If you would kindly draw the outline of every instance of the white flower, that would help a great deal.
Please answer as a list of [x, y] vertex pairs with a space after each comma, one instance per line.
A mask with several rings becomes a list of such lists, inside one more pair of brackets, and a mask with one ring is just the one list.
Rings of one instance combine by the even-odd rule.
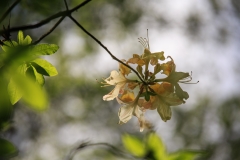
[[127, 82], [127, 80], [121, 72], [118, 72], [115, 70], [111, 72], [110, 77], [109, 77], [104, 80], [105, 82], [106, 83], [102, 83], [106, 85], [104, 86], [115, 85], [115, 87], [111, 92], [106, 95], [103, 96], [103, 100], [108, 101], [112, 100], [117, 97], [122, 88], [124, 87]]
[[119, 124], [127, 123], [132, 117], [133, 115], [137, 117], [139, 121], [140, 127], [140, 128], [141, 133], [144, 129], [145, 127], [145, 121], [143, 108], [139, 107], [137, 102], [139, 97], [138, 96], [135, 100], [134, 94], [133, 92], [125, 91], [121, 97], [121, 99], [119, 98], [117, 98], [118, 103], [122, 105], [119, 110], [118, 114], [119, 118]]

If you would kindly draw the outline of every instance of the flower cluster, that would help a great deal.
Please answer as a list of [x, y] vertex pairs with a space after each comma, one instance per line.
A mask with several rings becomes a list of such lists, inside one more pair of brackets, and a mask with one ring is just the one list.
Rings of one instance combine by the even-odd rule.
[[[148, 40], [144, 38], [139, 38], [139, 42], [143, 45], [144, 51], [142, 55], [134, 54], [132, 58], [125, 60], [120, 61], [119, 66], [119, 71], [112, 71], [109, 77], [105, 79], [102, 83], [105, 86], [109, 86], [113, 85], [115, 87], [111, 92], [104, 96], [103, 95], [103, 100], [108, 101], [116, 99], [121, 106], [119, 110], [118, 115], [120, 120], [119, 122], [120, 124], [127, 123], [134, 115], [138, 118], [140, 127], [140, 131], [142, 131], [150, 126], [150, 123], [146, 121], [144, 117], [144, 113], [148, 110], [157, 110], [162, 120], [166, 122], [166, 121], [171, 119], [172, 112], [170, 106], [174, 106], [179, 105], [186, 102], [184, 101], [190, 97], [186, 91], [183, 91], [179, 84], [188, 82], [192, 79], [189, 73], [179, 72], [175, 72], [176, 66], [172, 58], [167, 56], [170, 60], [165, 63], [162, 62], [165, 61], [164, 52], [151, 53]], [[132, 80], [127, 78], [132, 69], [137, 75], [139, 80]], [[164, 78], [157, 79], [157, 74], [161, 74], [165, 75]], [[130, 64], [135, 64], [136, 70], [131, 67], [130, 68]], [[153, 72], [149, 71], [150, 65], [154, 68]]]

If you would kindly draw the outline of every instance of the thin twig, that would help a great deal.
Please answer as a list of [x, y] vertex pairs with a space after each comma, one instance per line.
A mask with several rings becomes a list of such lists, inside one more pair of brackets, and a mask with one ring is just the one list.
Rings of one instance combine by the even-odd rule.
[[137, 159], [135, 157], [126, 153], [114, 146], [110, 144], [106, 143], [94, 143], [86, 142], [82, 142], [82, 143], [72, 150], [70, 152], [67, 156], [65, 160], [72, 160], [76, 153], [80, 151], [85, 148], [93, 146], [105, 146], [111, 149], [109, 150], [113, 152], [112, 153], [120, 157], [124, 157], [133, 159]]
[[21, 0], [16, 0], [7, 10], [2, 16], [0, 19], [0, 24], [2, 22], [11, 11]]
[[68, 9], [69, 11], [68, 6], [66, 0], [64, 0], [65, 6], [67, 11]]
[[62, 21], [65, 17], [64, 15], [62, 18], [61, 16], [61, 20], [60, 18], [55, 25], [46, 33], [39, 38], [38, 40], [33, 43], [34, 45], [38, 44], [38, 43], [52, 32]]
[[125, 66], [132, 70], [138, 77], [142, 82], [143, 83], [145, 84], [144, 80], [142, 78], [137, 71], [127, 64], [123, 62], [116, 57], [109, 51], [107, 47], [103, 45], [100, 41], [89, 32], [79, 23], [70, 15], [68, 17], [80, 28], [88, 35], [96, 41], [99, 45], [105, 49], [112, 58]]
[[42, 26], [48, 23], [52, 20], [60, 17], [71, 15], [71, 13], [82, 7], [87, 4], [87, 3], [91, 1], [92, 0], [85, 0], [85, 1], [73, 8], [74, 9], [59, 12], [35, 24], [27, 25], [19, 26], [11, 28], [5, 31], [4, 30], [0, 30], [0, 35], [4, 34], [6, 32], [16, 32], [20, 30], [25, 30], [37, 28]]

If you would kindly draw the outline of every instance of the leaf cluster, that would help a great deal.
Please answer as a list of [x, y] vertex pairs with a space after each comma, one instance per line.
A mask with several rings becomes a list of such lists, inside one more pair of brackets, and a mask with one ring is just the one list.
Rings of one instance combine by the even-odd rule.
[[149, 133], [146, 138], [145, 141], [143, 141], [135, 136], [129, 135], [125, 135], [122, 137], [122, 141], [124, 146], [126, 150], [136, 157], [139, 158], [149, 160], [193, 160], [198, 157], [201, 152], [197, 151], [189, 151], [185, 150], [179, 151], [172, 153], [168, 153], [165, 146], [160, 138], [156, 133], [152, 132], [153, 133]]
[[[43, 44], [33, 45], [31, 44], [32, 40], [30, 36], [24, 37], [23, 31], [19, 31], [17, 41], [12, 40], [8, 40], [2, 41], [2, 45], [1, 47], [3, 51], [0, 55], [0, 86], [1, 90], [0, 99], [0, 129], [1, 131], [5, 130], [8, 126], [11, 120], [14, 109], [14, 105], [21, 99], [26, 103], [28, 107], [36, 111], [41, 111], [46, 110], [48, 105], [48, 101], [46, 93], [42, 86], [44, 85], [45, 81], [44, 76], [54, 76], [58, 74], [57, 70], [52, 64], [38, 56], [55, 54], [59, 47], [54, 44]], [[17, 152], [16, 148], [11, 143], [4, 139], [0, 139], [0, 157], [7, 157], [13, 155]]]

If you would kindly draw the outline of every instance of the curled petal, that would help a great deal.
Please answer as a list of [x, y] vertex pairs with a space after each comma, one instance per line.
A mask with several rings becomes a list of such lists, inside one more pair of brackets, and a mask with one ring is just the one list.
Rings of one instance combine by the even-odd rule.
[[161, 66], [163, 71], [163, 74], [168, 75], [170, 75], [171, 72], [175, 72], [176, 65], [175, 67], [174, 61], [168, 61], [167, 63], [163, 63]]
[[126, 81], [126, 79], [122, 73], [120, 71], [120, 73], [115, 70], [113, 71], [111, 71], [110, 77], [106, 78], [104, 81], [108, 84], [112, 85], [116, 85], [118, 83]]
[[143, 115], [138, 118], [140, 128], [140, 132], [144, 132], [143, 131], [146, 127], [146, 121], [144, 116]]
[[103, 97], [104, 102], [105, 101], [109, 101], [112, 100], [117, 97], [122, 87], [124, 87], [125, 83], [118, 83], [115, 87], [111, 92], [104, 96]]
[[127, 106], [122, 106], [119, 110], [118, 114], [119, 118], [120, 122], [119, 120], [119, 124], [127, 123], [132, 117], [134, 107], [131, 105], [125, 105]]
[[133, 115], [137, 117], [139, 122], [140, 128], [140, 132], [142, 132], [144, 130], [145, 126], [145, 121], [146, 121], [142, 110], [141, 110], [139, 106], [136, 106], [134, 111], [133, 114]]

